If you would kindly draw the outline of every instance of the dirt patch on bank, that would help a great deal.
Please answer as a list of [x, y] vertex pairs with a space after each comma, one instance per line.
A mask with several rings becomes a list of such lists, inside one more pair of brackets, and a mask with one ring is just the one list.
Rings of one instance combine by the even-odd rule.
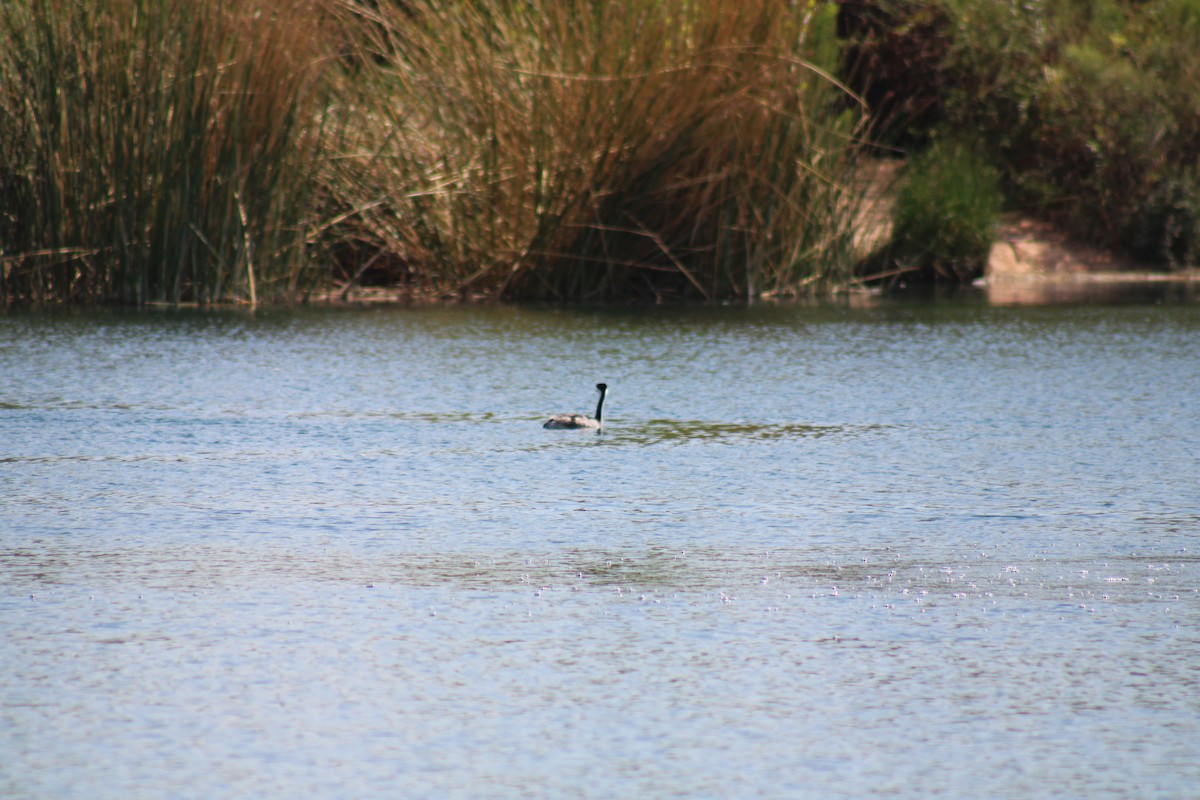
[[986, 273], [987, 279], [1024, 279], [1045, 276], [1078, 275], [1088, 273], [1138, 273], [1145, 274], [1158, 271], [1156, 266], [1125, 258], [1106, 250], [1075, 241], [1051, 224], [1027, 218], [1011, 216], [1002, 221], [989, 257]]
[[[1195, 297], [1200, 286], [1200, 270], [1165, 271], [1160, 265], [1148, 264], [1090, 245], [1076, 241], [1050, 223], [1010, 215], [1002, 221], [986, 267], [984, 281], [990, 302], [996, 305], [1039, 305], [1072, 302], [1116, 302], [1143, 297], [1160, 300], [1169, 294]], [[1171, 283], [1169, 291], [1153, 287]]]

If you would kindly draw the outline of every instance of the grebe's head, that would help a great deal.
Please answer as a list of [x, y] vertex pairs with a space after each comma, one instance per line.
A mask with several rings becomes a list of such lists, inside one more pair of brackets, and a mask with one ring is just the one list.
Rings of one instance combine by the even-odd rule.
[[602, 393], [604, 393], [607, 389], [607, 384], [603, 383], [596, 384], [596, 389]]

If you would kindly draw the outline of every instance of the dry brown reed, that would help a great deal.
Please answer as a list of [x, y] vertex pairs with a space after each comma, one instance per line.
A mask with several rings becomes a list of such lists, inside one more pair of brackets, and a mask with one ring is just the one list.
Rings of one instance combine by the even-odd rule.
[[517, 299], [639, 299], [752, 297], [815, 290], [849, 279], [857, 189], [848, 181], [861, 111], [831, 77], [834, 5], [783, 0], [636, 0], [620, 3], [591, 0], [378, 0], [23, 0], [0, 9], [0, 302], [273, 302], [299, 299], [314, 280], [335, 276], [350, 286], [373, 280], [405, 285], [424, 294], [470, 294]]
[[319, 95], [322, 41], [316, 5], [307, 1], [171, 0], [23, 0], [0, 9], [0, 262], [0, 299], [21, 302], [253, 302], [294, 298], [309, 274], [307, 246], [316, 194], [316, 157], [323, 133], [313, 111]]
[[475, 292], [511, 298], [585, 299], [755, 296], [802, 291], [845, 279], [849, 269], [854, 191], [842, 180], [853, 158], [858, 113], [829, 75], [805, 57], [833, 36], [831, 6], [760, 0], [700, 4], [689, 0], [480, 2], [444, 3], [416, 0], [370, 14], [354, 8], [368, 33], [354, 73], [340, 96], [355, 98], [340, 110], [356, 119], [359, 146], [336, 162], [331, 184], [347, 211], [340, 228], [362, 266], [387, 261], [399, 276], [431, 292]]

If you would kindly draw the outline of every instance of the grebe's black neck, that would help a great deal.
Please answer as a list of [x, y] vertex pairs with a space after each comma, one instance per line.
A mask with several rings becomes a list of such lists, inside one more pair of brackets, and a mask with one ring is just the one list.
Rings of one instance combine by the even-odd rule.
[[596, 388], [600, 394], [597, 405], [595, 415], [594, 417], [597, 423], [602, 423], [602, 409], [606, 394], [607, 389], [607, 385], [603, 383], [597, 383]]

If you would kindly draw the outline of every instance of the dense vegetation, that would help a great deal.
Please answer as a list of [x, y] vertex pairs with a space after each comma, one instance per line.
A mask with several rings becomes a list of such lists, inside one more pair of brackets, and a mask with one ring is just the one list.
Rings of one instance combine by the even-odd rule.
[[273, 19], [234, 0], [66, 0], [18, 0], [0, 8], [0, 255], [4, 260], [0, 291], [6, 301], [222, 302], [290, 299], [315, 275], [309, 244], [317, 237], [322, 200], [314, 166], [328, 156], [319, 112], [326, 89], [321, 72], [324, 45], [310, 21], [286, 12]]
[[1080, 238], [1165, 266], [1195, 266], [1200, 260], [1200, 0], [851, 0], [842, 4], [842, 32], [847, 36], [846, 65], [850, 82], [873, 107], [872, 137], [906, 150], [920, 149], [937, 140], [966, 141], [977, 153], [987, 153], [1000, 173], [1009, 205], [1060, 224]]
[[521, 298], [723, 297], [822, 286], [850, 275], [853, 194], [841, 180], [852, 163], [861, 111], [827, 73], [836, 67], [835, 8], [769, 2], [703, 3], [649, 0], [615, 5], [587, 0], [361, 3], [339, 0], [246, 3], [239, 0], [24, 0], [0, 12], [0, 223], [6, 299], [153, 302], [295, 299], [317, 281], [382, 282], [407, 286], [424, 296], [450, 292]]
[[838, 4], [808, 0], [636, 0], [622, 4], [595, 0], [377, 0], [17, 0], [0, 6], [0, 302], [272, 302], [301, 300], [316, 288], [370, 284], [401, 286], [422, 297], [465, 294], [521, 299], [706, 299], [829, 290], [857, 281], [864, 260], [853, 244], [863, 187], [856, 168], [864, 158], [923, 151], [900, 195], [895, 239], [886, 257], [931, 276], [964, 279], [975, 273], [1001, 201], [1059, 221], [1080, 235], [1166, 264], [1195, 264], [1200, 240], [1200, 0], [871, 0]]

